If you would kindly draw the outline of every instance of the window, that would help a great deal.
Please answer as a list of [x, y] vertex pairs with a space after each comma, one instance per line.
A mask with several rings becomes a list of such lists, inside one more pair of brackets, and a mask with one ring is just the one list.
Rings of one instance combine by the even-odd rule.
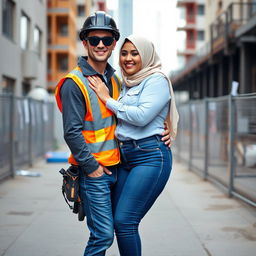
[[66, 54], [59, 54], [58, 57], [58, 70], [64, 72], [66, 72], [68, 69], [68, 55]]
[[253, 14], [256, 13], [256, 0], [252, 0], [252, 12]]
[[15, 80], [6, 76], [3, 76], [2, 79], [2, 92], [5, 94], [14, 94], [15, 86]]
[[194, 41], [194, 31], [188, 30], [187, 33], [187, 39], [190, 41]]
[[47, 43], [50, 44], [52, 43], [51, 32], [51, 27], [52, 21], [51, 23], [52, 20], [48, 15], [47, 20]]
[[67, 24], [62, 23], [61, 25], [60, 23], [60, 30], [59, 31], [61, 36], [67, 36], [68, 34], [68, 28]]
[[218, 5], [219, 10], [221, 10], [223, 6], [223, 4], [222, 0], [219, 0]]
[[65, 18], [63, 17], [59, 17], [61, 18], [57, 18], [58, 33], [59, 35], [64, 37], [68, 36], [68, 20], [65, 16]]
[[198, 15], [204, 15], [205, 13], [205, 6], [201, 4], [199, 4], [198, 7]]
[[37, 56], [41, 56], [42, 38], [42, 34], [39, 28], [37, 27], [35, 27], [34, 30], [34, 48], [35, 52], [39, 55]]
[[83, 5], [78, 5], [77, 8], [77, 14], [80, 18], [81, 17], [85, 16], [85, 6]]
[[186, 46], [188, 49], [192, 49], [193, 48], [194, 50], [195, 44], [195, 34], [193, 30], [188, 30], [187, 33], [187, 39]]
[[197, 32], [197, 37], [198, 41], [204, 41], [204, 31], [202, 30], [198, 31]]
[[21, 48], [24, 49], [28, 49], [29, 47], [29, 36], [30, 22], [29, 18], [22, 12], [21, 16], [20, 25], [20, 30]]
[[14, 39], [14, 11], [15, 5], [13, 1], [9, 0], [2, 0], [2, 31], [5, 36], [12, 40]]
[[51, 62], [52, 58], [50, 53], [48, 53], [47, 56], [47, 79], [48, 81], [52, 80], [52, 72], [51, 67], [52, 63]]
[[22, 95], [25, 96], [28, 94], [31, 88], [31, 85], [27, 82], [23, 81], [25, 82], [22, 82]]
[[195, 10], [194, 5], [188, 5], [187, 9], [187, 13], [186, 17], [187, 16], [186, 18], [188, 23], [195, 23], [195, 17], [196, 11], [195, 13], [196, 8]]
[[187, 12], [188, 16], [194, 16], [195, 14], [194, 10], [194, 6], [192, 5], [188, 5]]

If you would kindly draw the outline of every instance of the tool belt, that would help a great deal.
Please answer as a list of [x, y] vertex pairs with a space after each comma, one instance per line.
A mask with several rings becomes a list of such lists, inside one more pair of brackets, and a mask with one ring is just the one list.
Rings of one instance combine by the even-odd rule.
[[[73, 210], [73, 213], [78, 214], [78, 219], [79, 221], [83, 221], [85, 216], [84, 208], [83, 207], [83, 203], [80, 198], [79, 193], [79, 170], [77, 166], [72, 165], [66, 170], [62, 168], [59, 172], [63, 175], [62, 192], [63, 196], [70, 209]], [[68, 202], [74, 202], [73, 206]]]

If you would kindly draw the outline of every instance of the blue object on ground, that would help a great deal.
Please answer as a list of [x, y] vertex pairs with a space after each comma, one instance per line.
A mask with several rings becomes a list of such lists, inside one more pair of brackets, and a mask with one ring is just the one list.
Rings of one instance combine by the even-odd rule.
[[69, 152], [47, 152], [45, 156], [46, 160], [50, 163], [50, 162], [54, 163], [59, 162], [68, 162], [68, 158], [70, 154]]

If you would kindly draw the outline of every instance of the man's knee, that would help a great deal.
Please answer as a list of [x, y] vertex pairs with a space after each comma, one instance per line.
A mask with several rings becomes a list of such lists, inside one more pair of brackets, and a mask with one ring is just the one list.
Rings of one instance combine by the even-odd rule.
[[110, 232], [105, 232], [100, 234], [99, 243], [103, 245], [104, 246], [106, 246], [106, 248], [109, 248], [112, 244], [114, 240], [114, 231]]
[[114, 239], [114, 233], [113, 233], [111, 235], [110, 233], [107, 237], [106, 235], [105, 239], [106, 244], [109, 248], [113, 243]]

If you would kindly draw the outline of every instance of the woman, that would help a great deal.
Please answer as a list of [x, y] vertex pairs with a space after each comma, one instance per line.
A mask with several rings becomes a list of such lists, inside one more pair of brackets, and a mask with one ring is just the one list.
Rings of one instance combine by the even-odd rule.
[[116, 130], [116, 136], [120, 142], [120, 147], [122, 158], [122, 162], [118, 171], [118, 179], [113, 196], [114, 222], [119, 250], [121, 256], [137, 256], [141, 255], [141, 245], [138, 227], [141, 220], [152, 206], [167, 182], [172, 168], [172, 156], [170, 148], [161, 141], [161, 135], [164, 130], [164, 121], [168, 120], [171, 133], [171, 139], [175, 138], [177, 129], [178, 115], [175, 105], [172, 87], [170, 81], [160, 69], [161, 65], [159, 58], [155, 51], [154, 46], [151, 42], [144, 38], [132, 35], [125, 39], [120, 51], [120, 57], [119, 62], [121, 69], [123, 81], [123, 88], [120, 96], [117, 102], [110, 96], [107, 88], [98, 76], [89, 78], [91, 88], [95, 91], [101, 100], [106, 104], [107, 108], [114, 112], [118, 118], [118, 122]]

